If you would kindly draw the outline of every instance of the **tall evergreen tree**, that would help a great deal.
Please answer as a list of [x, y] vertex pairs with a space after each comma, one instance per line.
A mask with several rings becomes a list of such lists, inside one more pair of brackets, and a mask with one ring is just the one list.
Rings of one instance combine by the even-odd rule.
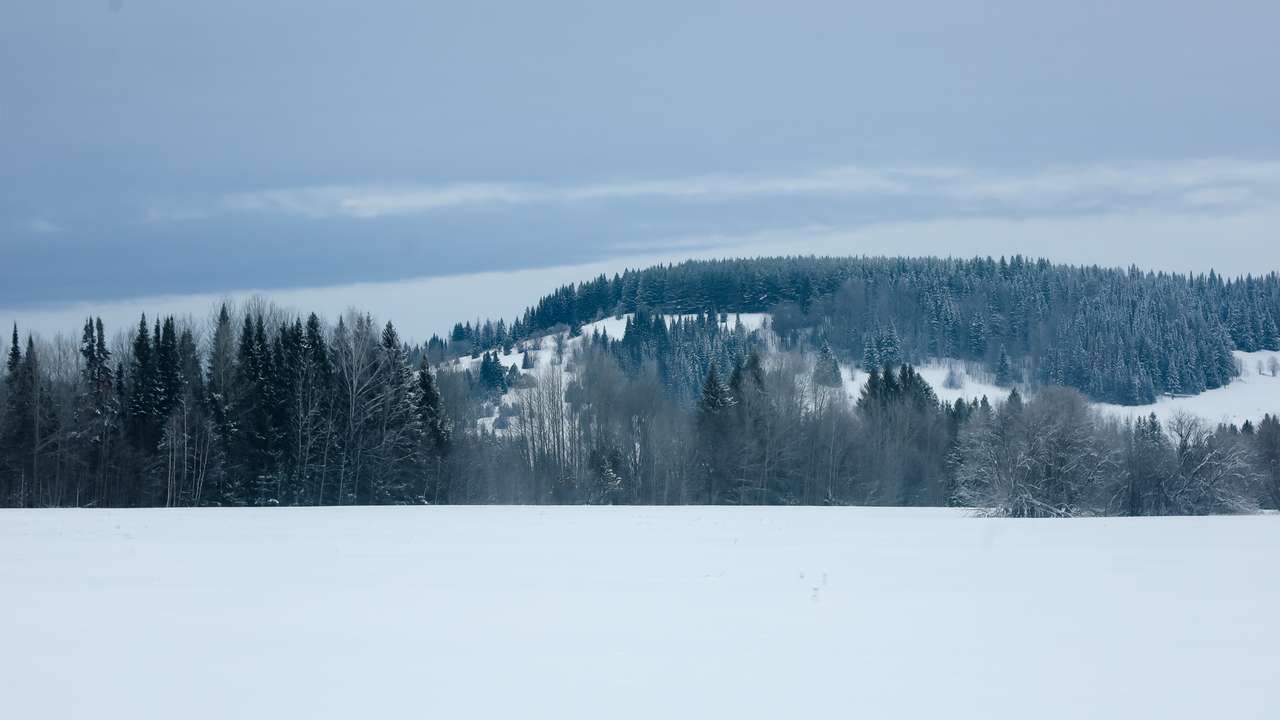
[[129, 375], [129, 394], [128, 417], [130, 439], [137, 450], [147, 453], [154, 451], [158, 442], [161, 423], [159, 417], [161, 400], [158, 373], [151, 332], [144, 314], [141, 318], [132, 345], [133, 355]]
[[840, 387], [843, 382], [838, 363], [828, 343], [824, 342], [818, 355], [813, 375], [813, 380], [817, 385], [825, 387]]
[[1011, 387], [1015, 382], [1014, 369], [1013, 371], [1012, 362], [1006, 349], [1002, 346], [997, 363], [995, 381], [998, 386], [1005, 387]]

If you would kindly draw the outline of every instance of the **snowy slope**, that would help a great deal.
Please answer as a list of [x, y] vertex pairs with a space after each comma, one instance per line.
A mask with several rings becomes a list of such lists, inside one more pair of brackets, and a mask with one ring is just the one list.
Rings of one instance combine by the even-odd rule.
[[[624, 337], [626, 324], [630, 314], [619, 317], [612, 317], [583, 325], [580, 337], [571, 338], [567, 330], [560, 333], [564, 341], [566, 356], [576, 347], [580, 347], [596, 332], [607, 333], [610, 338], [620, 340]], [[522, 343], [521, 347], [514, 348], [512, 353], [499, 355], [499, 360], [505, 368], [513, 364], [519, 368], [523, 358], [522, 347], [530, 347], [529, 352], [535, 363], [535, 369], [539, 370], [551, 366], [555, 353], [556, 342], [554, 334], [542, 337], [538, 347], [534, 347], [535, 343], [530, 342]], [[763, 313], [729, 314], [723, 326], [732, 329], [739, 321], [748, 332], [760, 329], [767, 324], [769, 316]], [[466, 357], [455, 360], [453, 364], [456, 369], [469, 369], [477, 373], [480, 360]], [[669, 322], [678, 317], [696, 317], [688, 316], [665, 315]]]
[[[1214, 423], [1225, 422], [1240, 424], [1249, 419], [1255, 423], [1265, 414], [1280, 414], [1280, 377], [1273, 377], [1266, 369], [1268, 360], [1274, 356], [1280, 361], [1280, 353], [1271, 351], [1233, 353], [1241, 362], [1242, 374], [1225, 387], [1186, 397], [1160, 397], [1155, 404], [1130, 407], [1098, 403], [1099, 408], [1118, 417], [1129, 418], [1154, 413], [1164, 421], [1178, 412], [1185, 411]], [[1258, 361], [1263, 363], [1264, 373], [1258, 374]]]
[[400, 508], [0, 511], [0, 707], [11, 718], [577, 718], [1269, 718], [1276, 712], [1275, 670], [1280, 656], [1280, 517], [1014, 521], [970, 518], [953, 511], [832, 508], [612, 508], [404, 507]]
[[[917, 371], [933, 389], [940, 400], [951, 402], [961, 399], [966, 400], [979, 400], [985, 396], [992, 404], [1002, 402], [1009, 394], [1009, 389], [1000, 387], [991, 382], [986, 373], [963, 361], [932, 360], [915, 367]], [[851, 401], [856, 401], [867, 381], [869, 374], [851, 366], [842, 365], [842, 375], [844, 379], [844, 390]], [[960, 381], [959, 388], [947, 388], [945, 382], [950, 368], [954, 368]]]
[[[546, 372], [562, 372], [567, 380], [571, 373], [563, 362], [557, 358], [557, 336], [548, 334], [537, 341], [528, 341], [514, 348], [513, 352], [499, 355], [498, 359], [504, 368], [515, 365], [522, 374], [532, 374], [536, 377]], [[563, 346], [563, 359], [571, 358], [574, 350], [582, 347], [595, 332], [606, 333], [611, 339], [620, 340], [625, 336], [626, 321], [632, 314], [627, 314], [620, 317], [611, 317], [583, 325], [579, 337], [571, 337], [567, 330], [559, 333], [559, 340]], [[732, 330], [739, 322], [749, 333], [768, 326], [769, 315], [764, 313], [737, 313], [728, 315], [723, 326]], [[468, 369], [473, 373], [478, 373], [481, 360], [464, 357], [451, 362], [452, 369], [459, 371]], [[506, 393], [500, 401], [513, 404], [524, 390], [514, 389]], [[521, 370], [524, 352], [526, 348], [534, 364], [534, 370]], [[480, 425], [491, 430], [499, 409], [494, 407], [494, 416], [480, 419]], [[694, 319], [695, 315], [664, 315], [669, 323], [678, 317]]]
[[[1235, 352], [1243, 373], [1228, 386], [1189, 397], [1161, 397], [1153, 405], [1129, 406], [1095, 403], [1095, 407], [1116, 417], [1130, 418], [1154, 413], [1163, 420], [1180, 411], [1185, 411], [1213, 422], [1241, 423], [1247, 419], [1256, 422], [1266, 413], [1280, 414], [1280, 378], [1269, 375], [1268, 361], [1273, 358], [1280, 360], [1280, 352], [1261, 351], [1251, 353]], [[1004, 401], [1010, 390], [994, 385], [990, 373], [974, 363], [948, 359], [934, 359], [917, 366], [918, 371], [943, 401], [988, 399], [993, 403]], [[596, 331], [605, 332], [613, 339], [622, 339], [627, 318], [606, 318], [583, 326], [582, 336], [573, 339], [563, 332], [567, 357]], [[856, 400], [867, 379], [866, 373], [849, 364], [842, 364], [843, 390], [850, 401]], [[535, 374], [555, 365], [555, 339], [549, 336], [542, 339], [541, 348], [529, 351], [535, 362]], [[769, 327], [769, 315], [761, 313], [729, 315], [727, 326], [732, 328], [739, 320], [749, 332]], [[522, 352], [518, 351], [499, 357], [504, 367], [521, 364]], [[947, 388], [945, 381], [951, 367], [955, 369], [962, 383], [959, 388]], [[479, 360], [463, 358], [455, 362], [456, 367], [478, 369]], [[512, 391], [503, 401], [512, 402], [520, 391]], [[481, 422], [491, 426], [493, 417]]]
[[[1120, 418], [1131, 418], [1154, 413], [1164, 421], [1179, 412], [1187, 412], [1213, 423], [1222, 422], [1240, 424], [1247, 420], [1258, 421], [1265, 414], [1280, 414], [1280, 377], [1271, 377], [1267, 363], [1273, 356], [1280, 360], [1280, 352], [1261, 351], [1252, 353], [1234, 352], [1242, 367], [1242, 374], [1226, 387], [1208, 391], [1195, 396], [1157, 398], [1157, 403], [1140, 406], [1123, 406], [1105, 403], [1094, 403], [1095, 408]], [[993, 403], [1007, 399], [1010, 390], [993, 385], [989, 373], [960, 361], [932, 360], [916, 368], [941, 399], [946, 401], [979, 399], [985, 396]], [[866, 373], [845, 366], [845, 390], [855, 400], [867, 378]], [[955, 366], [962, 379], [962, 387], [953, 390], [944, 387], [949, 368]], [[1258, 372], [1258, 361], [1262, 361], [1263, 373]], [[1033, 393], [1034, 389], [1023, 388], [1023, 393]]]

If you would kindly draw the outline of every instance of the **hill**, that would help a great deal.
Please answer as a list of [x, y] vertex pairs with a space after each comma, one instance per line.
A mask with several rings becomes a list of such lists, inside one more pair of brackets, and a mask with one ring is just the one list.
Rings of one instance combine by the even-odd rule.
[[775, 319], [775, 330], [788, 341], [818, 338], [848, 358], [890, 362], [945, 357], [981, 363], [994, 373], [1004, 361], [1025, 382], [1073, 387], [1095, 400], [1128, 405], [1150, 404], [1164, 394], [1191, 395], [1226, 385], [1238, 373], [1231, 352], [1280, 351], [1280, 275], [1226, 279], [1212, 272], [1197, 276], [1063, 265], [1017, 257], [1008, 259], [866, 258], [801, 257], [691, 262], [632, 271], [561, 288], [538, 301], [509, 327], [457, 325], [450, 340], [484, 348], [534, 336], [561, 325], [571, 328], [609, 316], [640, 310], [661, 314], [769, 312]]
[[[86, 319], [79, 346], [13, 334], [0, 397], [0, 503], [22, 506], [453, 504], [466, 503], [966, 505], [1015, 516], [1055, 516], [1235, 513], [1280, 506], [1280, 422], [1268, 398], [1275, 378], [1257, 375], [1257, 361], [1273, 358], [1271, 325], [1277, 278], [1229, 280], [1057, 266], [1040, 261], [785, 258], [661, 267], [561, 289], [516, 320], [467, 323], [418, 347], [403, 341], [394, 325], [353, 309], [332, 323], [265, 304], [221, 308], [210, 328], [169, 316], [140, 318], [135, 330], [112, 343], [100, 320]], [[1177, 408], [1200, 409], [1201, 419], [1181, 417]]]

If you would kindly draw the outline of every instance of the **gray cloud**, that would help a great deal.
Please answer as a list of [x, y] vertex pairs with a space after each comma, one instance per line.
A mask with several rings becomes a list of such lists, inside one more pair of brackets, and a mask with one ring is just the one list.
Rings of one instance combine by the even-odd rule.
[[[592, 263], [678, 241], [690, 253], [718, 239], [835, 228], [857, 231], [899, 224], [917, 230], [996, 217], [1020, 227], [1062, 219], [1147, 213], [1221, 222], [1221, 235], [1242, 231], [1232, 218], [1263, 215], [1278, 204], [1274, 162], [1280, 158], [1280, 96], [1271, 90], [1280, 60], [1280, 4], [1264, 0], [1035, 3], [1001, 0], [976, 4], [658, 0], [628, 5], [549, 0], [534, 3], [296, 0], [113, 4], [102, 2], [10, 2], [0, 23], [0, 246], [0, 306], [258, 288], [279, 290]], [[1163, 235], [1133, 235], [1121, 247], [1137, 262], [1160, 261]], [[896, 252], [915, 253], [943, 245], [903, 236]], [[1066, 253], [1029, 234], [1021, 248], [1034, 254]], [[1139, 224], [1132, 231], [1169, 232], [1165, 225]], [[1202, 265], [1249, 261], [1205, 256]]]
[[[283, 289], [243, 287], [235, 291], [141, 297], [104, 302], [59, 303], [33, 308], [0, 307], [0, 328], [13, 322], [47, 336], [74, 331], [88, 314], [101, 315], [110, 327], [124, 329], [135, 323], [139, 314], [165, 312], [205, 319], [222, 300], [243, 301], [250, 296], [261, 296], [298, 311], [314, 311], [332, 318], [353, 306], [394, 321], [406, 337], [420, 340], [447, 331], [453, 322], [478, 317], [510, 317], [559, 284], [590, 279], [599, 274], [687, 259], [796, 254], [974, 256], [1023, 254], [1071, 263], [1122, 266], [1134, 263], [1147, 268], [1187, 273], [1207, 272], [1211, 267], [1229, 275], [1259, 274], [1280, 269], [1280, 244], [1273, 241], [1280, 219], [1280, 210], [1274, 210], [1213, 215], [1158, 211], [1035, 217], [1024, 219], [994, 217], [950, 218], [885, 222], [856, 227], [810, 225], [764, 231], [680, 236], [617, 248], [619, 254], [609, 258], [539, 267], [398, 280]], [[1158, 239], [1134, 244], [1134, 237]]]
[[1280, 201], [1280, 162], [1212, 158], [1170, 162], [1056, 168], [1026, 173], [1004, 173], [952, 167], [838, 167], [797, 174], [772, 175], [724, 174], [637, 181], [560, 185], [499, 182], [428, 185], [363, 185], [284, 188], [227, 195], [202, 211], [188, 212], [189, 217], [219, 212], [268, 212], [299, 215], [310, 218], [369, 218], [437, 212], [463, 207], [473, 207], [645, 200], [686, 201], [729, 201], [761, 198], [824, 197], [911, 197], [933, 202], [958, 201], [1033, 210], [1075, 210], [1124, 205], [1136, 202], [1201, 209], [1222, 206], [1258, 205]]

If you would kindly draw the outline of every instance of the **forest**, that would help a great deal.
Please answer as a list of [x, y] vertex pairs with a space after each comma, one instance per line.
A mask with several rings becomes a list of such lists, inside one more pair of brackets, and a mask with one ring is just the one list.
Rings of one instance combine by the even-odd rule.
[[[1276, 275], [1231, 279], [1065, 266], [1015, 259], [772, 258], [659, 266], [559, 288], [512, 321], [470, 320], [420, 344], [403, 341], [394, 325], [353, 310], [331, 322], [257, 301], [219, 307], [210, 319], [142, 316], [136, 326], [111, 332], [91, 317], [74, 337], [37, 338], [13, 329], [0, 396], [0, 504], [18, 507], [232, 506], [465, 503], [961, 505], [1018, 517], [1233, 513], [1280, 507], [1280, 419], [1270, 414], [1239, 426], [1211, 425], [1190, 416], [1124, 422], [1097, 414], [1088, 400], [1141, 403], [1163, 394], [1192, 394], [1223, 385], [1238, 373], [1231, 350], [1277, 349], [1280, 285]], [[937, 357], [974, 362], [1013, 391], [1006, 402], [941, 402], [913, 365]], [[626, 319], [619, 338], [583, 326], [611, 316]], [[735, 314], [770, 312], [770, 327], [748, 331]], [[867, 377], [856, 398], [844, 391], [845, 374]]]
[[640, 308], [667, 313], [694, 313], [709, 309], [774, 313], [776, 330], [790, 341], [807, 332], [819, 332], [838, 353], [873, 364], [938, 357], [978, 360], [996, 370], [1003, 362], [1023, 381], [1075, 388], [1092, 399], [1123, 404], [1147, 404], [1162, 394], [1194, 394], [1226, 384], [1236, 374], [1230, 351], [1280, 350], [1280, 275], [1226, 279], [1213, 272], [1196, 276], [1106, 268], [1068, 266], [1016, 256], [967, 260], [927, 258], [793, 257], [691, 262], [650, 268], [560, 288], [531, 307], [510, 331], [517, 336], [562, 324], [571, 326], [620, 309], [628, 313]]

